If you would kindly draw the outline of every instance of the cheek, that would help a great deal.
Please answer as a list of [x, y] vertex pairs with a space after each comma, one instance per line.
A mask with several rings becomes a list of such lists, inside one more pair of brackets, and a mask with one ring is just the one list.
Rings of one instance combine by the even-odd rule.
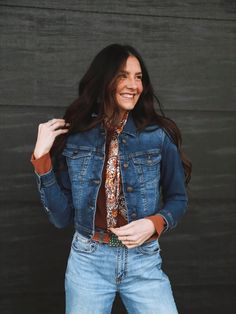
[[143, 87], [142, 82], [140, 82], [137, 89], [138, 89], [138, 93], [141, 94], [143, 90]]
[[119, 82], [116, 87], [116, 94], [119, 94], [122, 90], [124, 88], [125, 84], [121, 82]]

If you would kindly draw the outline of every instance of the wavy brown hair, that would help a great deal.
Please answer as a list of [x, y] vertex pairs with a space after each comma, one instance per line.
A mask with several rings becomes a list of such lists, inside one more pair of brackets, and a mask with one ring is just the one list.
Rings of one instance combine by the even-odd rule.
[[[59, 136], [53, 144], [52, 153], [58, 152], [64, 145], [66, 137], [71, 134], [88, 130], [92, 128], [103, 121], [104, 117], [108, 115], [108, 110], [113, 112], [112, 117], [110, 117], [111, 121], [117, 121], [119, 110], [116, 101], [115, 92], [117, 83], [119, 79], [119, 73], [123, 68], [128, 57], [132, 56], [136, 57], [139, 61], [142, 72], [142, 77], [143, 91], [138, 100], [132, 112], [133, 119], [138, 131], [143, 130], [146, 126], [158, 124], [163, 130], [169, 134], [179, 151], [184, 169], [186, 186], [191, 178], [192, 164], [185, 154], [182, 147], [182, 138], [181, 133], [175, 122], [171, 119], [165, 116], [161, 103], [155, 94], [148, 74], [147, 69], [141, 56], [133, 47], [129, 45], [111, 44], [103, 49], [96, 55], [85, 74], [82, 78], [79, 84], [79, 96], [67, 109], [63, 118], [70, 124], [69, 132], [65, 135]], [[158, 105], [160, 113], [154, 108]]]

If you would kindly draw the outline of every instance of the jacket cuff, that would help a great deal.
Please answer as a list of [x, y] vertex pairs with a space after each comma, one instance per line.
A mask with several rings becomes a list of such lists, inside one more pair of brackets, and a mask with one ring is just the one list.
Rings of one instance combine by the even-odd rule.
[[154, 216], [149, 216], [144, 218], [151, 220], [153, 223], [155, 227], [158, 237], [158, 239], [165, 228], [166, 224], [166, 223], [165, 219], [160, 215], [152, 215]]
[[56, 179], [53, 169], [50, 170], [50, 171], [44, 174], [41, 174], [41, 175], [36, 172], [34, 172], [36, 176], [36, 180], [38, 185], [39, 190], [43, 189], [41, 188], [46, 188], [51, 186], [55, 184], [57, 182]]
[[48, 173], [52, 168], [52, 163], [50, 155], [50, 153], [49, 152], [40, 157], [41, 158], [36, 159], [33, 153], [32, 152], [31, 158], [31, 162], [33, 165], [36, 173], [40, 175]]

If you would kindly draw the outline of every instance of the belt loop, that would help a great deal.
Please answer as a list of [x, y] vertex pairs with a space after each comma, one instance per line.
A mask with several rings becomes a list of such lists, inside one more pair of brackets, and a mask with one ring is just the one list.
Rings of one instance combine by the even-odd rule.
[[102, 230], [100, 231], [99, 232], [99, 243], [103, 243], [104, 239], [104, 231]]

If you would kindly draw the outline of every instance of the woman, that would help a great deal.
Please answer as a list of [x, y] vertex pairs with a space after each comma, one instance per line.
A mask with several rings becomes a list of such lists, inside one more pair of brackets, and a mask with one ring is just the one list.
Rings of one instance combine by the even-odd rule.
[[147, 70], [141, 57], [133, 47], [126, 45], [112, 44], [100, 51], [94, 59], [79, 85], [79, 96], [67, 110], [63, 119], [54, 119], [39, 125], [38, 136], [32, 159], [35, 169], [41, 200], [51, 222], [58, 228], [63, 228], [73, 221], [75, 228], [75, 233], [73, 238], [65, 276], [66, 314], [83, 313], [110, 313], [116, 292], [119, 293], [128, 313], [146, 313], [171, 314], [177, 311], [168, 277], [161, 269], [160, 247], [158, 240], [162, 232], [174, 228], [185, 212], [187, 205], [186, 187], [191, 177], [191, 162], [185, 157], [181, 145], [181, 133], [174, 122], [155, 111], [154, 106], [156, 100]]

